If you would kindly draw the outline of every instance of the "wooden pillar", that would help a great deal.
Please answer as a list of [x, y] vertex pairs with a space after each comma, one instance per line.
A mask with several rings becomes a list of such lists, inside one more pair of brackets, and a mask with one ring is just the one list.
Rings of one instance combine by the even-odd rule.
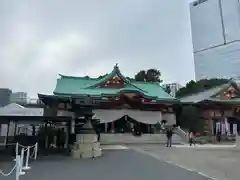
[[14, 127], [14, 138], [17, 134], [17, 129], [18, 127], [16, 122], [15, 120], [13, 125]]
[[[71, 128], [70, 126], [71, 132], [71, 134], [74, 134], [75, 132], [75, 116], [73, 116], [71, 120], [71, 125], [70, 123]], [[68, 126], [69, 128], [69, 124], [68, 122]]]
[[111, 124], [111, 132], [114, 133], [115, 131], [115, 124], [114, 120]]
[[151, 124], [149, 124], [147, 125], [148, 129], [148, 131], [147, 129], [148, 133], [147, 131], [148, 135], [151, 131]]
[[45, 141], [45, 149], [49, 148], [48, 147], [48, 133], [47, 128], [48, 130], [47, 126], [47, 122], [46, 122], [44, 127], [45, 131], [44, 129]]
[[107, 132], [108, 124], [106, 123], [104, 123], [104, 132], [106, 133]]
[[65, 133], [65, 141], [64, 148], [68, 148], [68, 143], [69, 145], [68, 141], [69, 143], [69, 132], [68, 123], [67, 125], [64, 129]]

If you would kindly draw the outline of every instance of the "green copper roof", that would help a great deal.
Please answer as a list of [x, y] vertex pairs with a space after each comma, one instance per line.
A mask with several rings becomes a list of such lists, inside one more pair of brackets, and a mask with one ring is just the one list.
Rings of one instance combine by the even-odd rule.
[[[240, 104], [240, 95], [239, 97], [240, 91], [240, 84], [238, 80], [232, 79], [227, 83], [207, 90], [194, 94], [180, 98], [180, 101], [183, 103], [207, 103], [205, 102], [224, 104], [231, 104], [235, 105], [236, 104]], [[222, 100], [221, 95], [223, 95], [225, 91], [226, 91], [231, 87], [235, 88], [235, 92], [238, 92], [238, 96], [234, 97], [230, 99], [223, 99]]]
[[[61, 74], [59, 79], [57, 80], [57, 84], [55, 90], [54, 89], [54, 94], [59, 95], [66, 95], [81, 96], [85, 95], [98, 96], [102, 96], [107, 95], [114, 96], [124, 92], [137, 92], [143, 95], [144, 97], [159, 100], [174, 101], [178, 99], [176, 99], [164, 91], [164, 89], [158, 84], [160, 83], [141, 82], [137, 81], [131, 81], [125, 78], [121, 73], [118, 67], [116, 66], [115, 66], [112, 72], [106, 76], [102, 78], [75, 77], [62, 75]], [[123, 88], [97, 88], [98, 85], [113, 77], [113, 76], [118, 75], [125, 83], [125, 87]]]

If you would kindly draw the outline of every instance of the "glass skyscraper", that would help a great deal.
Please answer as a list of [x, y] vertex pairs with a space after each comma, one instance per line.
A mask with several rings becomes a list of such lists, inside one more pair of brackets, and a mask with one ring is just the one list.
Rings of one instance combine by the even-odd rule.
[[196, 80], [207, 78], [225, 78], [240, 77], [240, 4], [239, 0], [198, 0], [190, 3], [190, 12], [192, 32], [192, 36], [195, 70], [195, 74]]

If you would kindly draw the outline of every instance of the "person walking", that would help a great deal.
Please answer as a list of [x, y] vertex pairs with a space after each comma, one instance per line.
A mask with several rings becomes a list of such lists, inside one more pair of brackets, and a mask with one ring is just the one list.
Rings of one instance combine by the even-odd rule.
[[219, 130], [218, 129], [217, 134], [216, 136], [218, 137], [216, 137], [218, 142], [220, 143], [221, 139], [221, 131]]
[[97, 139], [97, 141], [100, 142], [100, 136], [101, 138], [100, 129], [98, 126], [96, 129]]
[[167, 147], [171, 147], [172, 145], [172, 138], [173, 132], [171, 128], [168, 128], [166, 133], [167, 139]]
[[194, 135], [192, 131], [190, 131], [189, 134], [189, 144], [191, 147], [193, 143], [195, 146]]

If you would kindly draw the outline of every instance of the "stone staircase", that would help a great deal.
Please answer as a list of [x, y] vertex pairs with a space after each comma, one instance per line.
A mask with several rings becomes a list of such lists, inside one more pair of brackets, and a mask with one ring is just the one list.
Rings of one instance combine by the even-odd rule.
[[[108, 133], [110, 134], [105, 133], [107, 134], [101, 134], [101, 136], [100, 143], [104, 145], [123, 144], [165, 144], [166, 142], [166, 135], [164, 134], [143, 134], [140, 136], [135, 136], [130, 133], [122, 133], [114, 134]], [[172, 143], [175, 144], [183, 144], [185, 143], [179, 135], [175, 134], [174, 134], [172, 139]]]
[[181, 137], [182, 140], [186, 143], [188, 143], [188, 135], [184, 130], [179, 127], [181, 126], [178, 126], [178, 127], [174, 129], [174, 133], [180, 137]]

